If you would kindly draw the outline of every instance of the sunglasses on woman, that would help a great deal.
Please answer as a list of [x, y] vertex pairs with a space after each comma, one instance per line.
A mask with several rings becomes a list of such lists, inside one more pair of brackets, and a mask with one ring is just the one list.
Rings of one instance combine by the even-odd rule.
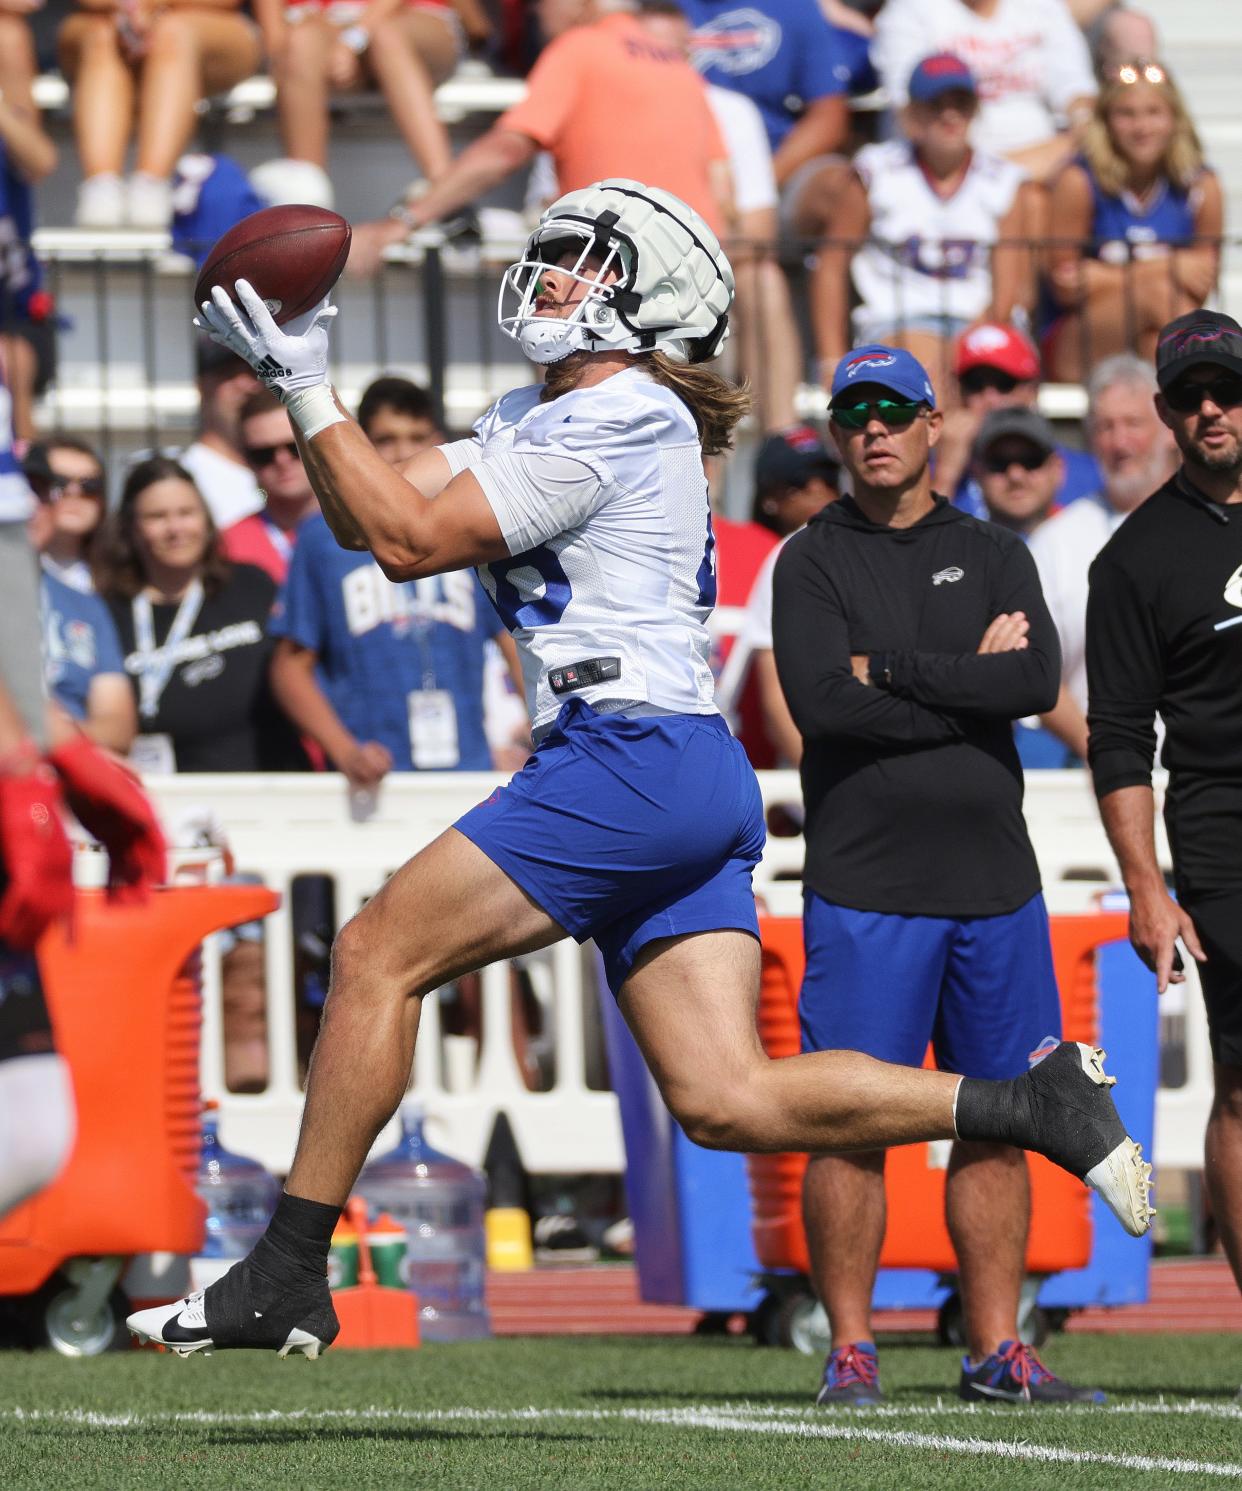
[[1191, 413], [1199, 410], [1205, 398], [1209, 398], [1220, 408], [1235, 408], [1242, 405], [1242, 375], [1225, 374], [1209, 381], [1183, 381], [1174, 383], [1164, 391], [1164, 398], [1169, 407], [1178, 412]]
[[39, 501], [50, 504], [58, 502], [67, 495], [78, 495], [100, 501], [104, 495], [104, 480], [100, 475], [82, 478], [32, 477], [29, 482]]
[[830, 411], [831, 419], [844, 428], [855, 431], [864, 429], [873, 418], [878, 419], [890, 429], [902, 429], [912, 424], [924, 407], [923, 402], [880, 399], [875, 401], [842, 406], [834, 403]]

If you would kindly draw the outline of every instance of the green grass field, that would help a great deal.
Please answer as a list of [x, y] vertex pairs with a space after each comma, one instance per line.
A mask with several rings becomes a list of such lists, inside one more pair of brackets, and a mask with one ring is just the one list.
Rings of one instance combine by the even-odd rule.
[[956, 1356], [922, 1341], [882, 1343], [882, 1372], [893, 1406], [864, 1414], [829, 1414], [810, 1405], [818, 1369], [812, 1359], [731, 1339], [531, 1338], [424, 1348], [418, 1352], [330, 1353], [318, 1363], [247, 1353], [181, 1360], [145, 1351], [71, 1362], [50, 1354], [0, 1354], [0, 1486], [78, 1488], [388, 1487], [573, 1488], [818, 1487], [913, 1491], [968, 1488], [1195, 1487], [1242, 1482], [1242, 1409], [1233, 1402], [1242, 1372], [1242, 1337], [1057, 1337], [1045, 1354], [1055, 1370], [1109, 1390], [1107, 1407], [1061, 1411], [966, 1406], [956, 1399]]

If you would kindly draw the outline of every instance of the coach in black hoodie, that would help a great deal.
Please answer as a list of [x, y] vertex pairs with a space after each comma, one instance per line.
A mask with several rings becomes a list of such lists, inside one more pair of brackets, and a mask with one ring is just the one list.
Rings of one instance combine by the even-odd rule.
[[[831, 424], [855, 493], [824, 510], [785, 545], [774, 578], [774, 652], [782, 687], [804, 741], [802, 776], [806, 810], [805, 919], [807, 967], [800, 1003], [804, 1049], [857, 1049], [887, 1060], [919, 1066], [931, 1040], [941, 1067], [991, 1079], [1017, 1076], [1045, 1037], [1060, 1033], [1059, 1007], [1037, 865], [1022, 815], [1023, 778], [1013, 741], [1012, 721], [1048, 710], [1057, 698], [1061, 656], [1033, 562], [1019, 537], [957, 511], [930, 487], [929, 458], [942, 424], [925, 370], [908, 352], [872, 345], [847, 355], [833, 380]], [[1057, 1402], [1096, 1396], [1052, 1376], [1015, 1338], [1029, 1208], [1025, 1161], [1006, 1146], [958, 1143], [950, 1165], [946, 1210], [959, 1262], [971, 1354], [958, 1387], [966, 1399], [1036, 1398]], [[833, 1343], [818, 1401], [825, 1405], [862, 1406], [882, 1400], [870, 1325], [870, 1300], [884, 1227], [883, 1152], [812, 1159], [804, 1202], [815, 1277], [832, 1324]]]

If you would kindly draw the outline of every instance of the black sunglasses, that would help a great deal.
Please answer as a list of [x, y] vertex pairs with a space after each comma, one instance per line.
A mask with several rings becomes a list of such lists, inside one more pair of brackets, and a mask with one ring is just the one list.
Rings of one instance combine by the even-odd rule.
[[921, 401], [896, 401], [881, 399], [873, 402], [862, 402], [852, 405], [841, 406], [834, 403], [830, 411], [830, 418], [844, 428], [855, 431], [864, 429], [873, 418], [877, 418], [890, 429], [905, 428], [912, 424], [925, 406]]
[[979, 366], [968, 370], [961, 374], [958, 381], [962, 392], [967, 395], [972, 395], [988, 390], [994, 390], [1004, 394], [1011, 394], [1018, 386], [1019, 380], [1004, 371], [993, 367]]
[[53, 476], [32, 476], [29, 482], [40, 501], [53, 504], [68, 495], [75, 494], [98, 500], [104, 496], [105, 486], [103, 478], [99, 476], [80, 478], [65, 478]]
[[294, 459], [300, 459], [300, 451], [295, 441], [288, 441], [275, 444], [250, 447], [245, 448], [244, 455], [247, 463], [254, 467], [266, 465], [274, 461], [278, 453], [284, 452]]
[[1047, 462], [1051, 454], [1032, 446], [1020, 452], [1011, 452], [1007, 454], [985, 454], [982, 461], [983, 469], [990, 474], [1003, 474], [1015, 463], [1028, 472], [1039, 469]]
[[1180, 413], [1191, 413], [1199, 410], [1206, 396], [1221, 408], [1232, 408], [1242, 405], [1242, 375], [1228, 373], [1206, 382], [1182, 381], [1174, 383], [1164, 391], [1164, 398], [1169, 407]]

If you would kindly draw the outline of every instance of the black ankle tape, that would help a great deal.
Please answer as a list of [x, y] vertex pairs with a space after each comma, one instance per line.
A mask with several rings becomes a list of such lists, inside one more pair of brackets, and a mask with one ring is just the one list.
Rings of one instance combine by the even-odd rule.
[[964, 1140], [1015, 1143], [1014, 1109], [1015, 1105], [1014, 1082], [963, 1078], [959, 1085], [955, 1109], [955, 1124], [958, 1137]]
[[341, 1208], [283, 1192], [262, 1241], [268, 1243], [280, 1256], [319, 1273], [325, 1271], [332, 1234], [340, 1218]]
[[205, 1323], [215, 1345], [279, 1349], [295, 1328], [316, 1336], [324, 1346], [330, 1345], [340, 1330], [325, 1276], [309, 1284], [299, 1277], [279, 1279], [261, 1276], [251, 1256], [237, 1264], [204, 1292]]

